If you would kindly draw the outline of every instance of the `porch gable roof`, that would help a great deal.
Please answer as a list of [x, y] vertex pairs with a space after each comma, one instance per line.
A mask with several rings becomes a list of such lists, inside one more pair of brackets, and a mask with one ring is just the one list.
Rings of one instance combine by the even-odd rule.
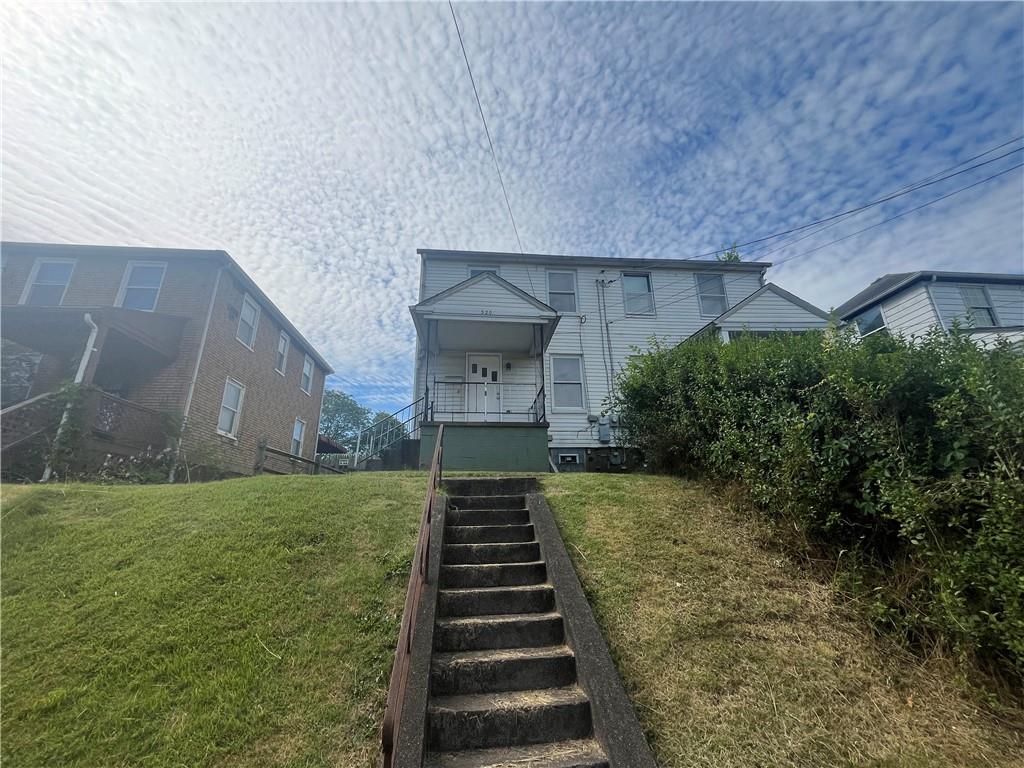
[[483, 272], [446, 289], [410, 307], [414, 315], [428, 312], [432, 314], [460, 314], [469, 311], [488, 309], [496, 316], [529, 317], [552, 319], [557, 317], [556, 310], [493, 272]]

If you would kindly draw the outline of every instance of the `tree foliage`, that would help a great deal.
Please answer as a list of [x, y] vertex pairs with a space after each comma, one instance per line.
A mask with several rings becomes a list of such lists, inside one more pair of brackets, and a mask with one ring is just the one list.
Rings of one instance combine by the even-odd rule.
[[321, 433], [331, 438], [351, 451], [355, 448], [356, 437], [359, 431], [371, 423], [371, 411], [361, 405], [350, 395], [340, 390], [325, 390], [319, 428]]

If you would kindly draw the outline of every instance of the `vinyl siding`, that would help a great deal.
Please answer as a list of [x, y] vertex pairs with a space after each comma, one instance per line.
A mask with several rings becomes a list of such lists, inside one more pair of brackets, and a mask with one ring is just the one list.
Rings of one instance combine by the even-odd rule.
[[936, 325], [937, 320], [926, 285], [918, 284], [905, 291], [895, 295], [882, 304], [882, 314], [890, 334], [908, 337], [915, 336], [923, 336], [928, 330]]
[[826, 328], [829, 321], [793, 303], [784, 297], [772, 292], [770, 288], [762, 294], [726, 319], [716, 324], [724, 330], [801, 330], [811, 328]]
[[[996, 284], [985, 284], [1000, 325], [1024, 325], [1024, 286]], [[969, 327], [970, 323], [960, 288], [961, 284], [953, 282], [937, 282], [932, 285], [932, 292], [945, 328], [951, 328], [955, 320], [963, 327]], [[972, 282], [972, 286], [981, 285]]]
[[[550, 447], [598, 447], [597, 428], [587, 420], [587, 414], [601, 414], [610, 388], [609, 383], [634, 352], [633, 347], [648, 348], [652, 336], [667, 344], [676, 344], [704, 326], [713, 318], [701, 315], [696, 290], [696, 270], [660, 268], [642, 269], [651, 274], [655, 301], [655, 315], [625, 316], [619, 270], [586, 266], [565, 267], [554, 261], [547, 265], [504, 263], [500, 265], [499, 276], [547, 304], [547, 269], [576, 272], [578, 313], [564, 313], [544, 358], [544, 380], [547, 384]], [[585, 396], [588, 412], [560, 412], [552, 407], [551, 384], [551, 354], [581, 355], [583, 359]], [[480, 263], [471, 260], [457, 261], [425, 258], [423, 262], [423, 300], [467, 279], [469, 265]], [[723, 273], [725, 289], [731, 307], [761, 287], [761, 273]], [[607, 287], [606, 299], [611, 340], [611, 355], [602, 339], [597, 280], [616, 280]], [[423, 372], [418, 362], [415, 387], [418, 397], [422, 390]], [[710, 261], [703, 273], [714, 273], [714, 263]], [[627, 263], [623, 268], [632, 272]]]
[[484, 313], [500, 316], [533, 316], [537, 314], [538, 308], [522, 297], [514, 294], [505, 287], [485, 278], [479, 282], [462, 289], [455, 294], [440, 299], [430, 305], [433, 312], [457, 315], [466, 315], [478, 318]]

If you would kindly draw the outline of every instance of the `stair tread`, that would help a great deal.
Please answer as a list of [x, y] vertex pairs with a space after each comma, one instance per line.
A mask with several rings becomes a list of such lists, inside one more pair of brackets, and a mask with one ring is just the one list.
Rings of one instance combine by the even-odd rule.
[[469, 616], [447, 617], [438, 617], [435, 623], [447, 626], [470, 626], [478, 624], [501, 623], [513, 623], [527, 621], [545, 621], [562, 618], [558, 611], [546, 612], [511, 614], [490, 614]]
[[504, 529], [511, 528], [521, 529], [523, 528], [532, 527], [532, 523], [507, 523], [485, 524], [457, 524], [447, 524], [445, 528], [474, 529], [489, 529], [500, 528]]
[[[545, 560], [536, 560], [534, 561], [525, 561], [510, 563], [443, 563], [441, 567], [456, 569], [465, 569], [498, 568], [510, 566], [526, 566], [541, 565], [545, 564]], [[522, 543], [534, 543], [532, 542], [519, 542]], [[448, 545], [451, 546], [461, 546], [459, 545]]]
[[581, 704], [589, 701], [578, 684], [566, 687], [468, 694], [457, 694], [431, 697], [428, 703], [428, 712], [485, 712], [499, 710], [521, 710], [540, 709], [552, 706]]
[[553, 586], [547, 582], [537, 584], [484, 587], [445, 587], [440, 589], [439, 592], [449, 594], [493, 593], [500, 592], [516, 592], [547, 591], [552, 590]]
[[607, 764], [607, 757], [598, 742], [592, 739], [581, 739], [531, 745], [467, 750], [454, 752], [428, 753], [424, 764], [425, 768], [568, 768], [584, 765], [602, 766]]
[[516, 661], [543, 658], [573, 657], [573, 651], [565, 644], [551, 646], [527, 647], [441, 652], [433, 652], [433, 662], [440, 664], [465, 663], [484, 663], [504, 661]]

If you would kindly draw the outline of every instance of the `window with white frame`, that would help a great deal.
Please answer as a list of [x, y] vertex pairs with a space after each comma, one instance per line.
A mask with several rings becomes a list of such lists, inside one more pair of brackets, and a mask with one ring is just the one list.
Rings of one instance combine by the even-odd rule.
[[218, 421], [217, 429], [218, 433], [234, 438], [237, 435], [241, 411], [244, 399], [245, 387], [238, 381], [228, 378], [225, 384]]
[[547, 275], [548, 283], [548, 304], [557, 311], [563, 313], [573, 313], [577, 312], [576, 281], [575, 273], [571, 271], [549, 271]]
[[33, 306], [61, 306], [75, 265], [75, 261], [66, 259], [39, 259], [35, 263], [21, 299], [21, 303]]
[[244, 295], [239, 316], [239, 322], [237, 332], [237, 339], [251, 349], [254, 347], [260, 312], [259, 305], [248, 295]]
[[717, 317], [725, 312], [728, 308], [728, 302], [725, 290], [723, 277], [719, 274], [696, 274], [700, 311], [703, 316]]
[[880, 331], [884, 331], [885, 327], [885, 320], [880, 307], [876, 306], [863, 312], [855, 317], [854, 320], [861, 338]]
[[576, 356], [553, 356], [551, 357], [552, 371], [552, 404], [554, 408], [561, 409], [584, 410], [582, 357]]
[[992, 327], [998, 325], [988, 292], [983, 286], [960, 286], [961, 294], [969, 317], [973, 327]]
[[307, 394], [311, 393], [313, 378], [314, 365], [311, 357], [307, 354], [305, 355], [300, 383], [301, 390]]
[[302, 448], [306, 426], [306, 421], [296, 418], [294, 425], [291, 446], [291, 453], [298, 456], [302, 456]]
[[469, 277], [471, 278], [483, 273], [491, 273], [497, 275], [501, 274], [497, 266], [469, 266]]
[[153, 311], [156, 306], [167, 264], [156, 262], [130, 262], [126, 268], [116, 305], [124, 308], [148, 311]]
[[651, 275], [645, 272], [623, 272], [622, 277], [622, 282], [625, 313], [628, 315], [653, 314], [655, 309]]
[[283, 330], [279, 336], [279, 340], [276, 357], [275, 370], [283, 375], [286, 373], [287, 359], [290, 346], [290, 338]]

